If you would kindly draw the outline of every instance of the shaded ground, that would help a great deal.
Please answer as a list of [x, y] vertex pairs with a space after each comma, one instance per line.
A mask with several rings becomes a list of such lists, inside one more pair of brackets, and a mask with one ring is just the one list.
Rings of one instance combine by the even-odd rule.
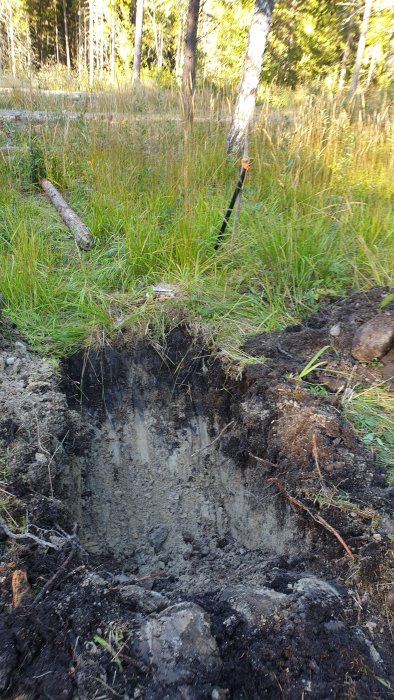
[[[5, 699], [17, 698], [237, 698], [387, 698], [392, 696], [390, 604], [390, 542], [393, 488], [388, 488], [385, 471], [342, 415], [341, 397], [356, 381], [366, 386], [380, 380], [384, 365], [358, 363], [349, 354], [355, 331], [379, 311], [392, 321], [394, 305], [378, 306], [388, 290], [377, 289], [333, 302], [298, 326], [249, 339], [244, 349], [260, 360], [248, 365], [236, 379], [200, 338], [191, 338], [184, 327], [173, 330], [161, 347], [123, 333], [116, 345], [69, 358], [59, 373], [7, 330], [0, 345], [0, 419], [3, 540], [1, 557], [0, 688]], [[295, 377], [323, 346], [327, 345], [324, 372], [307, 374], [308, 383], [325, 385], [328, 395], [319, 396]], [[9, 531], [26, 534], [26, 511], [29, 532], [47, 543], [9, 538]]]

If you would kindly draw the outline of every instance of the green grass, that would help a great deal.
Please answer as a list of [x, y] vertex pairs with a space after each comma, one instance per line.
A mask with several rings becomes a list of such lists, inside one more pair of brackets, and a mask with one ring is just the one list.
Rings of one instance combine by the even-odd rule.
[[[2, 139], [21, 147], [11, 158], [0, 161], [0, 291], [4, 295], [7, 313], [35, 347], [60, 356], [70, 352], [82, 343], [126, 325], [144, 330], [184, 319], [204, 326], [219, 345], [235, 349], [246, 333], [278, 327], [316, 309], [321, 295], [342, 293], [348, 288], [392, 283], [394, 264], [394, 231], [391, 200], [393, 156], [392, 126], [377, 114], [351, 122], [339, 105], [316, 99], [295, 108], [291, 120], [271, 119], [269, 109], [263, 109], [249, 149], [255, 161], [245, 191], [237, 236], [227, 235], [218, 253], [213, 250], [217, 232], [237, 178], [239, 164], [224, 153], [227, 125], [213, 120], [195, 125], [192, 139], [185, 141], [181, 126], [174, 122], [84, 122], [67, 122], [5, 126]], [[41, 153], [48, 177], [57, 185], [94, 234], [96, 245], [89, 253], [80, 253], [50, 205], [32, 182], [31, 145]], [[150, 285], [162, 282], [176, 285], [180, 293], [174, 301], [136, 305]], [[143, 105], [150, 104], [150, 92], [139, 95]]]
[[364, 443], [375, 452], [380, 463], [388, 469], [390, 483], [394, 485], [394, 395], [386, 389], [384, 384], [372, 386], [366, 389], [361, 389], [350, 392], [344, 402], [344, 412], [346, 417], [363, 437]]

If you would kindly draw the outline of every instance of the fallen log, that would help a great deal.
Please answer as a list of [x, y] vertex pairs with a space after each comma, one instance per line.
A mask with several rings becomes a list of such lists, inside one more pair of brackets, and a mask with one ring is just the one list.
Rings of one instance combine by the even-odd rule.
[[88, 250], [91, 246], [93, 242], [92, 236], [91, 234], [85, 225], [77, 215], [69, 206], [51, 182], [44, 178], [40, 183], [43, 190], [50, 200], [60, 215], [64, 222], [72, 232], [79, 247], [84, 250]]

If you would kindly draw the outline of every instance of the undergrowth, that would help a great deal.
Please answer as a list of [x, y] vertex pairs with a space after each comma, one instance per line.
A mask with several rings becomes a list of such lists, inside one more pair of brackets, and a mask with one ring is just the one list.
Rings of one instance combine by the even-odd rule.
[[378, 461], [388, 469], [390, 483], [394, 485], [394, 395], [383, 384], [357, 390], [357, 388], [349, 392], [343, 403], [345, 415], [355, 428], [361, 434], [366, 445], [375, 452]]
[[[394, 265], [394, 235], [391, 209], [393, 152], [392, 127], [385, 107], [371, 115], [363, 112], [353, 121], [341, 104], [314, 97], [284, 117], [263, 105], [250, 147], [255, 162], [245, 190], [237, 235], [228, 232], [218, 253], [214, 249], [217, 232], [237, 178], [239, 163], [225, 154], [226, 124], [214, 119], [195, 125], [192, 138], [186, 138], [179, 123], [172, 121], [87, 121], [81, 108], [79, 120], [4, 126], [3, 141], [19, 147], [8, 157], [2, 157], [0, 176], [0, 291], [4, 296], [8, 315], [37, 349], [63, 356], [104, 331], [109, 335], [125, 325], [149, 332], [168, 318], [202, 324], [220, 346], [236, 349], [244, 335], [262, 329], [271, 330], [316, 310], [321, 297], [338, 294], [350, 287], [365, 288], [373, 284], [391, 284]], [[80, 253], [55, 212], [34, 183], [39, 152], [40, 167], [67, 198], [95, 236], [95, 246], [89, 253]], [[148, 287], [163, 282], [176, 286], [177, 296], [164, 304], [145, 299]], [[149, 102], [149, 93], [140, 93], [142, 104]]]

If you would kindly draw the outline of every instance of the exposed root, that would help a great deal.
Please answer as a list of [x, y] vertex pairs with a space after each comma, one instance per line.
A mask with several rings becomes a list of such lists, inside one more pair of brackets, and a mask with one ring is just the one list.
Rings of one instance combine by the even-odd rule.
[[332, 533], [340, 543], [348, 556], [354, 560], [354, 556], [346, 543], [336, 529], [327, 522], [323, 517], [316, 513], [314, 513], [304, 504], [300, 501], [289, 494], [287, 492], [279, 480], [275, 478], [269, 478], [268, 483], [274, 484], [290, 503], [302, 509], [316, 522], [323, 526], [328, 531]]
[[11, 530], [2, 516], [0, 514], [0, 527], [8, 538], [19, 541], [20, 540], [30, 540], [45, 548], [59, 551], [64, 548], [64, 546], [70, 542], [77, 543], [77, 540], [75, 532], [76, 527], [74, 525], [74, 530], [72, 535], [69, 535], [63, 531], [55, 532], [55, 536], [51, 539], [45, 539], [36, 535], [29, 531], [29, 526], [27, 525], [23, 533], [16, 533]]

